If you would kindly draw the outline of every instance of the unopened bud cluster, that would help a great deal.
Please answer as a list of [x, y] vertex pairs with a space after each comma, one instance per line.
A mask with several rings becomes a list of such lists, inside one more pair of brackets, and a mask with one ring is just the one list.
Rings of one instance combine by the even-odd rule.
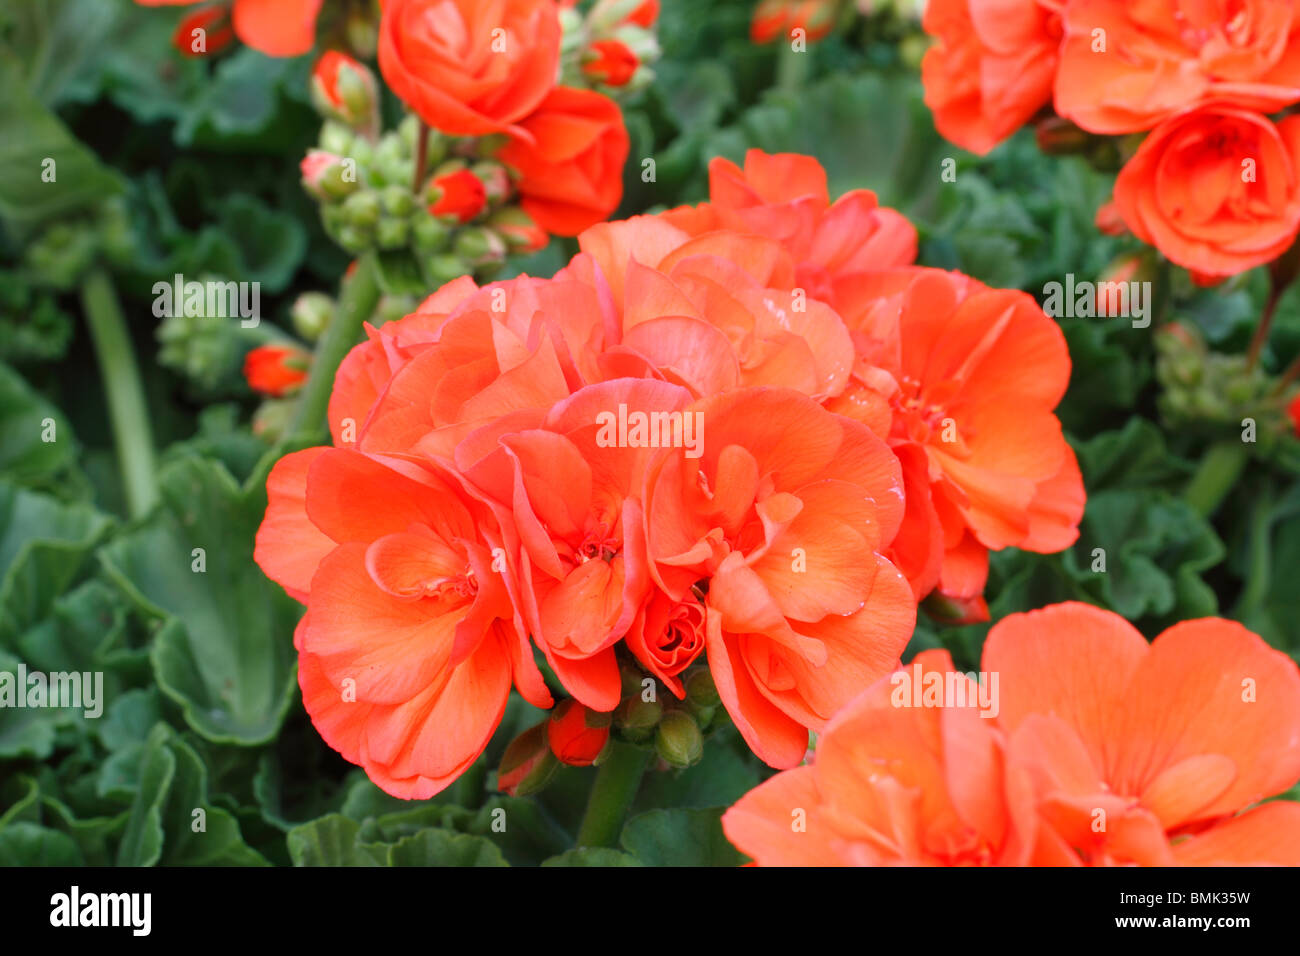
[[599, 0], [584, 14], [573, 6], [560, 11], [563, 36], [561, 47], [561, 83], [566, 86], [591, 88], [616, 98], [642, 89], [652, 82], [654, 74], [650, 66], [660, 57], [660, 50], [653, 26], [658, 14], [658, 0]]

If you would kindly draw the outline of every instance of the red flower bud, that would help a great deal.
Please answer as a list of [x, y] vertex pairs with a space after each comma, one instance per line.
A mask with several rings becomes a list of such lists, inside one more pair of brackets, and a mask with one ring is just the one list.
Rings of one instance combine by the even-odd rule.
[[439, 191], [438, 198], [430, 204], [429, 210], [433, 215], [455, 217], [461, 225], [475, 218], [485, 208], [487, 201], [487, 193], [483, 182], [466, 168], [436, 176], [429, 185]]
[[307, 370], [310, 360], [310, 353], [298, 347], [289, 345], [264, 345], [250, 351], [244, 359], [244, 375], [250, 387], [259, 393], [278, 398], [297, 390], [307, 378]]
[[217, 53], [231, 44], [235, 38], [230, 19], [230, 9], [228, 4], [220, 3], [200, 9], [184, 17], [179, 24], [172, 38], [173, 46], [187, 57], [198, 58]]
[[647, 28], [652, 27], [660, 14], [660, 0], [646, 0], [626, 17], [623, 22]]
[[639, 61], [635, 54], [622, 42], [612, 39], [593, 42], [587, 50], [591, 56], [582, 66], [583, 71], [588, 77], [613, 87], [625, 85], [631, 78], [639, 65]]
[[537, 225], [528, 214], [518, 207], [506, 207], [493, 214], [487, 221], [487, 225], [497, 232], [505, 240], [510, 251], [526, 255], [540, 250], [546, 246], [549, 240], [548, 234]]
[[750, 30], [751, 41], [757, 44], [765, 44], [771, 42], [786, 31], [790, 22], [790, 11], [786, 0], [762, 0], [753, 12]]
[[1300, 393], [1299, 391], [1287, 406], [1287, 412], [1292, 422], [1296, 436], [1300, 438]]
[[551, 750], [561, 762], [575, 766], [588, 766], [597, 759], [608, 742], [611, 714], [593, 711], [571, 698], [563, 701], [554, 708], [547, 726], [547, 735]]
[[1113, 200], [1103, 204], [1097, 211], [1095, 217], [1095, 224], [1099, 231], [1106, 235], [1115, 236], [1125, 235], [1129, 230], [1119, 214], [1118, 209]]
[[927, 612], [937, 620], [948, 626], [958, 626], [986, 622], [990, 620], [987, 604], [982, 594], [967, 598], [947, 596], [935, 591], [925, 599], [924, 605]]
[[312, 97], [318, 110], [327, 117], [335, 118], [364, 133], [372, 134], [378, 129], [378, 89], [374, 75], [368, 68], [351, 57], [335, 49], [323, 54], [314, 66], [311, 81]]
[[546, 722], [538, 724], [522, 733], [507, 746], [498, 771], [497, 788], [511, 796], [526, 796], [543, 788], [558, 767], [558, 763], [553, 756], [547, 743]]

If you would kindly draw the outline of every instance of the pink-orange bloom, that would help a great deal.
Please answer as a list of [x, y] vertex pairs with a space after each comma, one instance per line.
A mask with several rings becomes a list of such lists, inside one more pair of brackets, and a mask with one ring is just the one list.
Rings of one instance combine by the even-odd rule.
[[936, 127], [947, 140], [982, 155], [1016, 131], [1051, 101], [1061, 33], [1060, 0], [929, 0], [921, 24], [935, 41], [921, 62], [926, 103], [933, 112]]
[[710, 201], [693, 207], [683, 206], [663, 212], [660, 217], [693, 236], [721, 229], [756, 234], [778, 241], [797, 265], [793, 285], [803, 289], [807, 295], [835, 305], [831, 291], [834, 281], [853, 274], [910, 265], [917, 255], [917, 236], [914, 227], [897, 211], [878, 205], [874, 192], [863, 189], [849, 191], [831, 203], [825, 171], [815, 158], [796, 154], [768, 154], [753, 148], [746, 153], [743, 169], [723, 157], [710, 161]]
[[429, 466], [342, 449], [312, 448], [286, 456], [275, 466], [268, 481], [268, 511], [256, 539], [255, 558], [266, 573], [308, 606], [295, 636], [304, 704], [322, 737], [389, 794], [421, 800], [441, 791], [480, 755], [501, 719], [515, 674], [522, 694], [541, 707], [551, 702], [536, 670], [526, 636], [515, 629], [513, 607], [501, 576], [492, 569], [494, 549], [502, 543], [489, 512], [463, 493], [454, 477]]
[[1055, 84], [1056, 110], [1091, 132], [1110, 134], [1144, 131], [1180, 111], [1215, 101], [1243, 109], [1273, 112], [1300, 99], [1300, 12], [1291, 0], [1243, 0], [1231, 3], [1204, 3], [1197, 0], [1166, 0], [1150, 4], [1136, 4], [1120, 0], [1070, 0], [1064, 11], [1065, 32]]
[[1031, 297], [1021, 292], [990, 289], [964, 276], [932, 269], [913, 268], [859, 277], [838, 287], [838, 297], [859, 358], [850, 387], [827, 407], [866, 422], [888, 438], [902, 465], [908, 504], [904, 530], [891, 554], [921, 598], [935, 586], [948, 597], [967, 599], [980, 595], [987, 576], [987, 550], [1014, 547], [1051, 554], [1074, 543], [1085, 500], [1079, 468], [1054, 412], [1069, 382], [1070, 361], [1063, 334]]
[[[864, 692], [826, 727], [812, 764], [779, 775], [745, 796], [722, 820], [729, 839], [761, 864], [884, 865], [890, 864], [1185, 865], [1300, 864], [1300, 804], [1283, 802], [1258, 803], [1291, 787], [1300, 776], [1300, 672], [1294, 662], [1233, 621], [1206, 619], [1176, 624], [1150, 644], [1120, 616], [1091, 606], [1069, 603], [1008, 617], [991, 629], [983, 654], [984, 698], [965, 675], [955, 674], [946, 652], [925, 652], [911, 667]], [[908, 682], [918, 679], [936, 691], [917, 694]]]
[[662, 452], [646, 472], [644, 505], [646, 541], [653, 581], [672, 601], [683, 601], [704, 591], [707, 657], [722, 703], [755, 753], [774, 767], [792, 767], [804, 759], [810, 729], [817, 730], [860, 689], [891, 669], [913, 630], [916, 608], [906, 581], [883, 555], [904, 513], [898, 460], [865, 426], [829, 413], [808, 397], [784, 388], [739, 389], [695, 403], [686, 412], [696, 415], [704, 438], [698, 457], [681, 448]]

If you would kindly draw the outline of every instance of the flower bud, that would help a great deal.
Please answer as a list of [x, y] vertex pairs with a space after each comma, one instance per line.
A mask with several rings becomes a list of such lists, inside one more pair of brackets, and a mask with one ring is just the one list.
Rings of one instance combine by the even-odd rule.
[[1107, 236], [1123, 236], [1129, 231], [1126, 224], [1120, 215], [1116, 204], [1112, 199], [1099, 207], [1096, 213], [1094, 222], [1098, 230]]
[[657, 753], [666, 763], [675, 768], [683, 769], [693, 765], [701, 759], [703, 751], [703, 737], [695, 718], [685, 711], [675, 710], [664, 715], [657, 728], [655, 738], [655, 745]]
[[611, 715], [589, 709], [574, 699], [569, 698], [560, 702], [554, 709], [547, 724], [547, 737], [551, 750], [562, 763], [574, 766], [588, 766], [595, 762], [609, 742]]
[[624, 699], [615, 713], [615, 724], [620, 730], [625, 738], [634, 742], [647, 741], [663, 715], [662, 705], [657, 700], [645, 701], [640, 697], [639, 690], [633, 695]]
[[452, 246], [454, 253], [473, 268], [503, 262], [506, 255], [506, 245], [503, 239], [489, 228], [473, 227], [459, 231]]
[[397, 185], [391, 185], [383, 189], [380, 193], [380, 200], [382, 211], [387, 215], [399, 217], [406, 217], [412, 215], [416, 208], [415, 198], [408, 188]]
[[692, 669], [688, 672], [683, 681], [688, 703], [704, 707], [715, 706], [721, 701], [712, 675], [707, 666]]
[[217, 53], [234, 43], [235, 35], [231, 24], [229, 7], [225, 5], [216, 5], [202, 8], [182, 18], [172, 37], [173, 46], [186, 57], [199, 58]]
[[619, 87], [628, 83], [640, 65], [637, 57], [627, 45], [616, 39], [607, 39], [594, 42], [589, 47], [582, 66], [583, 73], [592, 80], [613, 87]]
[[342, 156], [350, 156], [353, 145], [357, 137], [353, 131], [343, 123], [327, 120], [322, 126], [318, 142], [320, 149]]
[[336, 119], [367, 136], [372, 137], [377, 134], [379, 123], [379, 98], [375, 77], [368, 68], [345, 54], [331, 49], [320, 57], [312, 71], [311, 92], [314, 105], [325, 117]]
[[344, 177], [345, 166], [341, 157], [326, 151], [315, 149], [309, 151], [300, 164], [303, 188], [313, 197], [327, 202], [342, 198], [359, 188], [354, 176], [350, 181]]
[[509, 198], [513, 188], [509, 174], [505, 166], [490, 159], [474, 163], [469, 169], [483, 185], [488, 204], [498, 204]]
[[299, 347], [291, 345], [273, 344], [256, 347], [245, 356], [244, 375], [249, 385], [254, 391], [276, 398], [283, 397], [297, 391], [306, 379], [311, 357], [310, 353]]
[[412, 230], [413, 243], [417, 251], [426, 255], [438, 252], [445, 247], [450, 235], [450, 230], [447, 225], [433, 216], [421, 213], [414, 218]]
[[1300, 392], [1297, 393], [1286, 406], [1287, 414], [1292, 424], [1294, 433], [1300, 439]]
[[376, 246], [384, 250], [394, 250], [404, 247], [408, 244], [410, 233], [409, 222], [405, 219], [386, 216], [379, 220], [375, 233]]
[[467, 223], [479, 215], [487, 205], [487, 193], [483, 182], [469, 170], [464, 168], [445, 171], [434, 176], [426, 188], [426, 194], [430, 200], [429, 210], [433, 215], [452, 219], [461, 224]]
[[347, 198], [342, 205], [348, 224], [357, 230], [371, 230], [377, 225], [380, 215], [379, 199], [375, 192], [367, 190], [355, 193]]
[[986, 602], [982, 594], [967, 598], [962, 598], [943, 595], [935, 590], [923, 601], [923, 607], [931, 617], [947, 626], [957, 626], [987, 622], [990, 618]]
[[542, 722], [523, 732], [507, 746], [499, 767], [497, 785], [498, 789], [512, 796], [526, 796], [542, 789], [550, 780], [559, 765], [548, 744], [546, 730], [547, 722]]
[[332, 321], [335, 308], [334, 300], [327, 294], [317, 291], [302, 292], [291, 307], [291, 317], [295, 331], [307, 341], [316, 341]]
[[504, 239], [509, 253], [530, 254], [545, 248], [549, 241], [549, 236], [520, 207], [506, 207], [494, 213], [487, 221], [487, 225]]

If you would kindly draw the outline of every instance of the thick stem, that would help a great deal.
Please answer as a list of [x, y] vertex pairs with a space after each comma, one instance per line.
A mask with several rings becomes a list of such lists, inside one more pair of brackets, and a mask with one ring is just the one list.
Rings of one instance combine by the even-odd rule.
[[776, 86], [780, 89], [795, 92], [802, 88], [807, 72], [809, 55], [807, 50], [797, 51], [793, 49], [792, 42], [787, 35], [785, 41], [781, 41], [776, 70]]
[[1205, 518], [1213, 515], [1227, 494], [1240, 478], [1248, 458], [1246, 444], [1239, 440], [1229, 440], [1215, 444], [1209, 448], [1184, 492], [1183, 499]]
[[1275, 504], [1271, 487], [1265, 486], [1257, 491], [1251, 513], [1247, 557], [1247, 573], [1243, 589], [1233, 612], [1234, 619], [1245, 621], [1251, 617], [1266, 600], [1271, 584], [1271, 536]]
[[357, 260], [355, 272], [345, 283], [336, 314], [317, 344], [308, 379], [302, 393], [294, 420], [289, 435], [306, 435], [324, 426], [335, 375], [342, 360], [360, 338], [364, 322], [373, 314], [380, 295], [376, 263], [373, 251]]
[[1257, 365], [1264, 346], [1267, 341], [1280, 298], [1285, 287], [1275, 282], [1271, 287], [1269, 296], [1249, 346], [1248, 355], [1248, 367], [1252, 369]]
[[417, 144], [417, 150], [412, 187], [412, 192], [418, 196], [420, 195], [424, 184], [427, 162], [430, 127], [421, 119], [419, 127], [419, 136]]
[[127, 327], [110, 276], [101, 268], [96, 268], [83, 280], [81, 298], [103, 382], [111, 426], [129, 515], [138, 517], [148, 512], [159, 498], [152, 432], [142, 383]]
[[612, 846], [619, 836], [627, 812], [638, 791], [642, 777], [651, 757], [651, 751], [616, 741], [612, 746], [612, 751], [599, 769], [589, 797], [587, 808], [578, 833], [577, 846], [604, 847]]

